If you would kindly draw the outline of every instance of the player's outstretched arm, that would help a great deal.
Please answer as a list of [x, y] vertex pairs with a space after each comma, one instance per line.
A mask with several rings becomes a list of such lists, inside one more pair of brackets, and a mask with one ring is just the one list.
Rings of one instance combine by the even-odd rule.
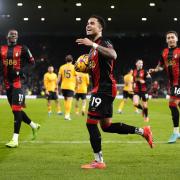
[[155, 67], [157, 68], [151, 69], [149, 69], [148, 73], [151, 74], [155, 72], [163, 71], [164, 67], [159, 64]]
[[81, 39], [77, 39], [76, 41], [78, 44], [79, 45], [83, 45], [92, 47], [97, 50], [104, 56], [110, 58], [116, 59], [117, 57], [116, 51], [112, 48], [110, 48], [104, 47], [95, 43], [89, 39], [87, 38], [79, 38]]

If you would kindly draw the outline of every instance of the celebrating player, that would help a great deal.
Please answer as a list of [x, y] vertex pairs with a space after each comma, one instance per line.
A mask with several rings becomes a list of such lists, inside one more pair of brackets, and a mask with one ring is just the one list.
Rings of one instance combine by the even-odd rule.
[[48, 68], [48, 72], [46, 74], [45, 72], [44, 79], [44, 83], [45, 93], [47, 97], [48, 103], [48, 115], [51, 115], [52, 111], [50, 110], [52, 109], [51, 106], [51, 100], [55, 100], [57, 110], [57, 114], [60, 115], [62, 115], [61, 108], [60, 110], [60, 105], [58, 99], [58, 90], [56, 88], [57, 79], [57, 75], [54, 72], [54, 68], [53, 66], [49, 66]]
[[90, 72], [92, 79], [93, 86], [91, 98], [89, 104], [87, 123], [87, 127], [90, 137], [90, 141], [94, 154], [95, 159], [92, 163], [86, 164], [81, 166], [81, 168], [90, 169], [95, 168], [102, 169], [106, 167], [106, 165], [103, 161], [102, 151], [101, 146], [101, 135], [97, 125], [99, 121], [101, 126], [101, 127], [104, 132], [112, 133], [125, 134], [138, 134], [143, 136], [147, 141], [152, 148], [153, 144], [152, 137], [152, 133], [150, 127], [138, 128], [121, 123], [112, 123], [112, 113], [113, 102], [116, 95], [117, 90], [116, 86], [116, 82], [113, 76], [114, 64], [117, 55], [110, 41], [103, 38], [102, 35], [102, 31], [104, 30], [105, 24], [104, 19], [96, 15], [92, 15], [88, 20], [86, 27], [86, 33], [88, 36], [88, 38], [80, 38], [75, 41], [80, 45], [84, 45], [92, 48], [91, 49], [89, 54], [90, 68], [91, 66]]
[[2, 45], [0, 48], [0, 59], [2, 64], [4, 81], [5, 86], [7, 95], [8, 101], [11, 107], [14, 117], [14, 133], [11, 141], [5, 145], [8, 147], [14, 148], [18, 146], [18, 139], [21, 125], [21, 121], [23, 121], [27, 124], [31, 126], [33, 134], [33, 139], [35, 139], [37, 135], [37, 132], [40, 127], [40, 125], [31, 121], [29, 117], [27, 115], [22, 109], [24, 107], [25, 99], [25, 95], [23, 91], [21, 79], [24, 75], [22, 69], [26, 62], [30, 62], [28, 63], [34, 64], [34, 59], [31, 53], [27, 47], [26, 46], [17, 44], [18, 34], [17, 30], [12, 29], [14, 30], [9, 30], [7, 37], [7, 45]]
[[[147, 84], [151, 77], [150, 74], [143, 69], [143, 61], [140, 59], [139, 58], [136, 62], [136, 69], [133, 70], [134, 88], [134, 93], [133, 100], [134, 106], [142, 110], [143, 118], [144, 116], [144, 121], [147, 122], [149, 121], [148, 112], [148, 105], [147, 100], [148, 102]], [[141, 98], [142, 100], [142, 107], [139, 101]]]
[[166, 40], [168, 47], [163, 50], [161, 55], [160, 60], [156, 68], [154, 69], [150, 69], [149, 72], [151, 73], [161, 71], [164, 69], [165, 69], [168, 76], [169, 84], [169, 94], [170, 92], [169, 107], [171, 112], [173, 124], [174, 130], [173, 128], [173, 133], [170, 138], [168, 142], [171, 143], [175, 143], [178, 138], [180, 138], [179, 127], [179, 112], [178, 108], [180, 101], [180, 67], [180, 49], [177, 45], [178, 41], [178, 36], [177, 32], [173, 31], [170, 31], [166, 33]]

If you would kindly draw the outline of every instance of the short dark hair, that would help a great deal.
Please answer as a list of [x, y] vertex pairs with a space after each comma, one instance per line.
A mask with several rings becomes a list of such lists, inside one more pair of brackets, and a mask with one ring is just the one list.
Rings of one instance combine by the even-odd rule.
[[175, 31], [171, 30], [167, 32], [166, 31], [166, 35], [165, 33], [166, 37], [167, 37], [168, 34], [173, 33], [178, 39], [178, 33]]
[[73, 62], [73, 56], [69, 54], [69, 55], [66, 56], [65, 59], [66, 62]]
[[104, 19], [105, 18], [100, 17], [102, 16], [96, 15], [91, 15], [90, 18], [94, 18], [98, 20], [98, 21], [102, 27], [103, 31], [106, 27], [106, 23]]

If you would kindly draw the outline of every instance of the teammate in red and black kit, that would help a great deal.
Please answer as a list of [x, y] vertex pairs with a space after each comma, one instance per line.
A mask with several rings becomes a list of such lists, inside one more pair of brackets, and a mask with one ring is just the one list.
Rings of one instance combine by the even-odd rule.
[[28, 63], [34, 64], [34, 59], [31, 54], [29, 50], [26, 46], [24, 46], [17, 44], [18, 34], [17, 30], [11, 30], [8, 32], [7, 39], [7, 45], [2, 45], [0, 48], [0, 58], [3, 74], [4, 82], [7, 94], [8, 101], [11, 107], [14, 117], [14, 132], [12, 140], [8, 143], [5, 145], [8, 147], [17, 147], [18, 145], [18, 139], [21, 123], [21, 121], [23, 121], [32, 127], [33, 135], [33, 139], [37, 138], [36, 137], [37, 131], [40, 127], [40, 125], [31, 121], [24, 111], [22, 111], [25, 101], [25, 96], [22, 88], [22, 84], [21, 79], [23, 75], [22, 69], [25, 62], [30, 62]]
[[154, 81], [152, 85], [152, 90], [151, 91], [153, 99], [154, 98], [158, 98], [158, 91], [160, 87], [158, 81]]
[[[133, 85], [134, 93], [133, 100], [134, 106], [142, 110], [143, 118], [144, 116], [144, 121], [147, 122], [149, 121], [148, 112], [148, 105], [147, 103], [148, 99], [147, 86], [147, 82], [151, 77], [148, 72], [146, 72], [143, 68], [143, 61], [140, 59], [139, 58], [136, 62], [136, 69], [133, 70], [134, 87]], [[142, 106], [139, 101], [141, 98], [142, 100]]]
[[150, 127], [138, 128], [121, 123], [112, 123], [113, 103], [114, 99], [116, 95], [117, 88], [116, 87], [116, 82], [113, 76], [114, 67], [114, 63], [117, 56], [116, 52], [113, 47], [110, 41], [102, 37], [102, 32], [104, 28], [105, 24], [104, 19], [98, 16], [94, 15], [89, 18], [87, 24], [86, 28], [86, 32], [89, 38], [76, 39], [76, 41], [79, 45], [83, 45], [91, 47], [89, 55], [89, 60], [90, 72], [92, 79], [93, 86], [91, 98], [89, 104], [87, 123], [87, 127], [90, 137], [90, 142], [94, 152], [95, 161], [89, 164], [82, 165], [81, 168], [89, 169], [96, 168], [101, 169], [107, 167], [103, 161], [101, 146], [101, 135], [97, 125], [99, 121], [101, 126], [101, 127], [104, 132], [123, 134], [138, 134], [143, 136], [148, 142], [151, 147], [153, 146], [152, 135], [152, 131], [151, 133]]
[[164, 68], [168, 76], [169, 84], [170, 99], [169, 100], [169, 109], [170, 107], [173, 122], [173, 126], [174, 128], [173, 133], [170, 138], [168, 142], [171, 143], [175, 143], [178, 138], [180, 138], [179, 127], [179, 113], [178, 106], [180, 102], [180, 55], [180, 49], [177, 45], [178, 41], [178, 36], [177, 32], [173, 31], [170, 31], [166, 33], [166, 40], [168, 47], [163, 50], [161, 55], [160, 60], [156, 68], [154, 69], [150, 69], [149, 72], [151, 73], [161, 71], [162, 71]]

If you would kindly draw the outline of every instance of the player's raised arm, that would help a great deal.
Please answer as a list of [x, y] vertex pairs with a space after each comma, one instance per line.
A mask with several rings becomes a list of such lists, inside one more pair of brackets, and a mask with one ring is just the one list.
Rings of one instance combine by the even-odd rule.
[[162, 71], [164, 70], [164, 63], [162, 55], [161, 55], [158, 65], [153, 69], [154, 68], [150, 69], [149, 69], [148, 73], [153, 74], [151, 73]]
[[104, 56], [109, 58], [116, 59], [117, 57], [116, 51], [114, 50], [110, 44], [109, 44], [110, 46], [109, 47], [105, 47], [94, 42], [87, 38], [80, 38], [82, 39], [77, 39], [76, 41], [79, 45], [83, 45], [88, 46], [93, 48], [99, 52]]

